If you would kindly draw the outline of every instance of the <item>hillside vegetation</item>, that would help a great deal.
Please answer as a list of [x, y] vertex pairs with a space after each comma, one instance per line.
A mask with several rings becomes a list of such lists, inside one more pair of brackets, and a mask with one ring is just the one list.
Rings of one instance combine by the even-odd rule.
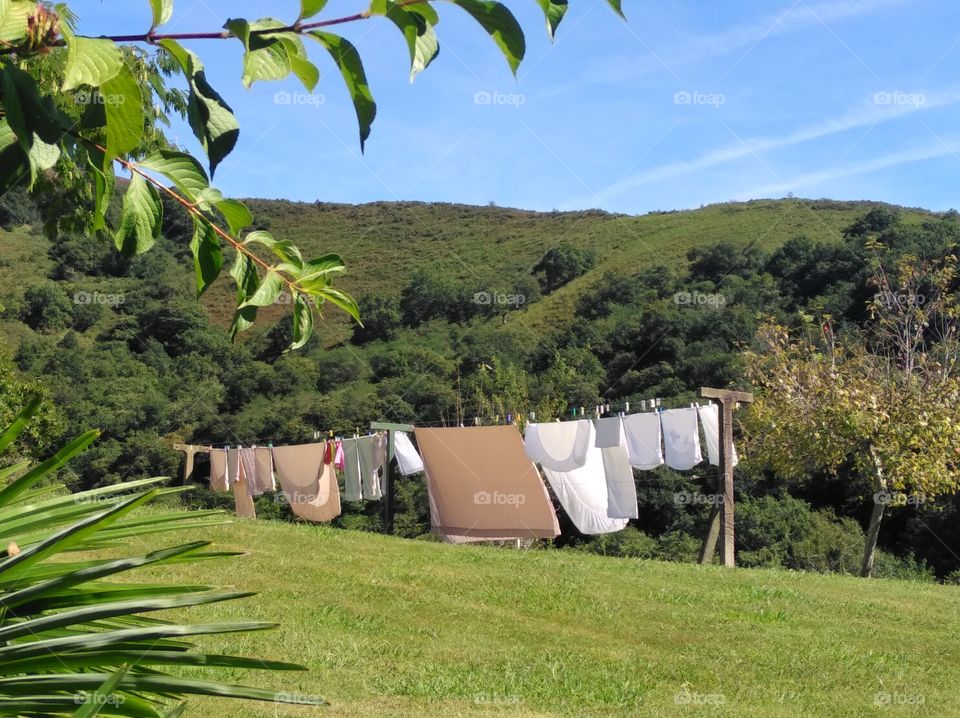
[[[960, 233], [956, 212], [935, 213], [863, 202], [770, 200], [632, 217], [597, 212], [539, 213], [501, 208], [412, 203], [353, 206], [251, 200], [259, 225], [300, 245], [307, 256], [339, 251], [350, 270], [338, 285], [358, 296], [365, 326], [351, 325], [337, 309], [324, 308], [324, 321], [303, 351], [285, 352], [292, 337], [283, 300], [261, 312], [256, 326], [232, 343], [226, 333], [233, 291], [223, 279], [197, 303], [193, 293], [188, 220], [168, 204], [162, 236], [151, 251], [126, 261], [105, 238], [74, 235], [43, 236], [36, 207], [15, 192], [0, 201], [0, 335], [8, 355], [0, 359], [0, 387], [24, 386], [0, 395], [0, 419], [9, 419], [17, 396], [40, 389], [49, 398], [40, 454], [82, 426], [102, 429], [101, 439], [63, 477], [73, 487], [90, 487], [142, 476], [178, 475], [180, 459], [172, 443], [295, 443], [312, 440], [315, 431], [352, 435], [381, 420], [427, 424], [490, 423], [535, 412], [539, 420], [569, 416], [571, 409], [661, 397], [665, 407], [688, 404], [699, 386], [745, 386], [741, 356], [764, 314], [797, 328], [828, 320], [837, 332], [857, 332], [866, 317], [871, 267], [880, 246], [887, 262], [907, 254], [937, 258], [955, 250]], [[784, 481], [745, 464], [738, 471], [738, 558], [742, 565], [839, 572], [856, 571], [870, 490], [845, 472]], [[690, 472], [637, 472], [640, 515], [622, 535], [592, 539], [578, 534], [561, 513], [561, 545], [609, 555], [693, 561], [710, 512], [708, 504], [678, 501], [677, 496], [714, 493], [715, 471], [701, 465]], [[960, 563], [948, 546], [960, 545], [957, 501], [950, 499], [897, 509], [885, 524], [877, 575], [960, 582]], [[430, 531], [428, 508], [421, 476], [399, 481], [396, 533], [413, 539]], [[347, 504], [337, 526], [383, 531], [381, 503]], [[206, 491], [207, 466], [198, 461], [194, 505], [229, 506], [229, 499]], [[264, 496], [257, 507], [260, 517], [291, 519], [289, 508]]]

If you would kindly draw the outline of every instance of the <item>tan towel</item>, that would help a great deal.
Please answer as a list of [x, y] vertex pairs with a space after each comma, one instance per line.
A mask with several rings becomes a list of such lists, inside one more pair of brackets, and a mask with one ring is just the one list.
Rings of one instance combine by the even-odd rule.
[[278, 479], [291, 508], [296, 515], [307, 520], [318, 522], [331, 521], [341, 513], [340, 495], [333, 465], [324, 463], [327, 448], [324, 443], [279, 447], [273, 447], [274, 463]]
[[443, 536], [476, 539], [552, 538], [560, 534], [556, 515], [539, 473], [525, 453], [523, 442], [515, 426], [503, 426], [431, 429], [415, 429], [415, 435], [424, 462], [431, 509], [431, 521], [434, 532]]
[[291, 503], [307, 502], [319, 498], [324, 502], [328, 495], [320, 495], [319, 479], [323, 466], [326, 444], [322, 442], [318, 443], [274, 447], [273, 452], [274, 467], [282, 489]]
[[211, 490], [219, 492], [227, 491], [229, 488], [229, 484], [227, 472], [227, 452], [223, 449], [215, 449], [211, 447], [209, 455], [210, 457], [210, 486]]
[[235, 508], [237, 516], [245, 518], [256, 518], [256, 513], [254, 503], [248, 487], [247, 481], [242, 471], [239, 477], [233, 484], [233, 490], [235, 501]]
[[276, 490], [276, 486], [274, 474], [273, 459], [272, 449], [268, 447], [256, 447], [254, 450], [255, 464], [255, 479], [250, 480], [248, 477], [251, 494], [255, 496], [259, 495], [265, 492], [271, 492]]

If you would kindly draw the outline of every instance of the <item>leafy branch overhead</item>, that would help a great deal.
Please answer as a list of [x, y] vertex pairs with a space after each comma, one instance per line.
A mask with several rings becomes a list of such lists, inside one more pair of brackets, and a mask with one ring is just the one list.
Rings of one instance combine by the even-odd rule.
[[[297, 78], [309, 93], [316, 88], [321, 74], [308, 49], [319, 44], [342, 77], [356, 113], [362, 151], [378, 111], [358, 49], [329, 27], [375, 18], [384, 18], [400, 31], [409, 51], [411, 81], [438, 56], [440, 47], [435, 29], [440, 19], [433, 0], [372, 0], [369, 7], [351, 15], [321, 19], [327, 0], [301, 0], [299, 14], [291, 23], [268, 17], [255, 20], [229, 18], [221, 29], [209, 32], [163, 33], [163, 27], [174, 16], [173, 0], [149, 0], [152, 24], [144, 33], [109, 37], [78, 35], [72, 10], [63, 2], [54, 7], [25, 0], [0, 0], [0, 92], [4, 114], [0, 118], [0, 193], [22, 183], [32, 188], [43, 178], [85, 177], [90, 214], [85, 223], [88, 230], [111, 234], [118, 250], [128, 256], [147, 252], [159, 237], [163, 214], [162, 194], [170, 195], [188, 211], [195, 227], [191, 243], [198, 297], [221, 275], [227, 246], [234, 256], [230, 272], [237, 286], [232, 335], [251, 327], [258, 308], [274, 302], [282, 291], [289, 291], [294, 309], [294, 349], [308, 342], [313, 329], [313, 307], [329, 302], [360, 321], [358, 306], [351, 296], [333, 287], [332, 280], [346, 268], [336, 254], [305, 261], [295, 246], [261, 231], [244, 234], [253, 224], [253, 216], [240, 201], [224, 197], [210, 182], [217, 168], [237, 145], [241, 126], [230, 106], [211, 84], [200, 57], [181, 42], [232, 38], [242, 45], [241, 81], [247, 88], [260, 81]], [[512, 12], [497, 0], [443, 0], [461, 8], [489, 35], [515, 75], [526, 52], [524, 33]], [[170, 124], [165, 112], [171, 110], [184, 116], [206, 155], [206, 166], [153, 129], [157, 119]], [[538, 0], [551, 40], [567, 10], [567, 0]], [[117, 224], [109, 228], [108, 211], [116, 189], [118, 167], [129, 175]], [[181, 79], [186, 90], [166, 86], [170, 75]], [[620, 0], [607, 0], [621, 16]]]

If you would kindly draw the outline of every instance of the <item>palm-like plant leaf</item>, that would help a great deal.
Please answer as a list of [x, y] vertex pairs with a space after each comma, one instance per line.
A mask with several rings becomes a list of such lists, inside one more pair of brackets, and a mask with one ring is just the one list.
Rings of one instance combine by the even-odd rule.
[[[163, 487], [164, 477], [149, 478], [72, 494], [56, 484], [46, 485], [55, 472], [95, 440], [99, 432], [92, 431], [75, 438], [52, 457], [32, 467], [26, 462], [0, 470], [0, 715], [161, 718], [179, 718], [186, 709], [183, 697], [198, 695], [319, 704], [319, 699], [167, 674], [162, 668], [219, 667], [246, 669], [304, 670], [299, 664], [194, 651], [190, 637], [272, 629], [273, 623], [247, 622], [183, 625], [145, 614], [249, 597], [249, 592], [215, 589], [207, 586], [120, 582], [112, 580], [142, 567], [237, 556], [237, 552], [209, 551], [209, 542], [200, 541], [159, 549], [142, 555], [64, 560], [81, 552], [121, 546], [127, 537], [224, 523], [223, 512], [209, 511], [132, 514], [156, 497], [181, 493], [185, 487]], [[0, 451], [9, 447], [23, 431], [38, 406], [32, 401], [0, 436]]]

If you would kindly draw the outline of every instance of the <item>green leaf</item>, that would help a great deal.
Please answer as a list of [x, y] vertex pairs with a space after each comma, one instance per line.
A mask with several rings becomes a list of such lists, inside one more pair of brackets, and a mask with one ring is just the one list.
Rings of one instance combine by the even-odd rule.
[[329, 301], [336, 306], [345, 311], [353, 318], [359, 322], [360, 318], [359, 308], [355, 300], [348, 294], [340, 290], [329, 287], [316, 292], [315, 296]]
[[209, 159], [211, 177], [221, 160], [234, 149], [239, 136], [239, 124], [231, 108], [207, 81], [203, 65], [197, 56], [173, 40], [162, 40], [158, 43], [178, 61], [190, 87], [188, 102], [188, 120], [195, 135], [201, 143]]
[[301, 0], [300, 4], [301, 8], [300, 14], [298, 19], [301, 20], [308, 19], [316, 15], [325, 7], [327, 0]]
[[103, 100], [106, 123], [106, 153], [108, 159], [127, 154], [138, 147], [143, 136], [144, 124], [144, 105], [142, 91], [131, 69], [125, 63], [120, 71], [113, 77], [102, 84], [99, 90]]
[[34, 397], [21, 409], [9, 427], [0, 436], [0, 452], [4, 451], [22, 433], [30, 419], [35, 415], [41, 404], [41, 397]]
[[160, 173], [173, 183], [188, 200], [195, 202], [200, 193], [209, 186], [209, 180], [203, 168], [197, 160], [189, 154], [173, 150], [162, 149], [141, 161], [138, 166]]
[[567, 12], [568, 6], [568, 0], [537, 0], [544, 14], [546, 21], [548, 34], [552, 42], [555, 37], [556, 30]]
[[19, 145], [16, 136], [10, 127], [6, 118], [0, 118], [0, 194], [7, 192], [21, 182], [23, 178], [29, 176], [30, 167], [26, 156]]
[[202, 295], [219, 276], [223, 263], [222, 249], [220, 239], [209, 223], [193, 216], [194, 230], [190, 245], [193, 255], [198, 297]]
[[345, 39], [336, 35], [315, 30], [308, 33], [326, 48], [336, 63], [343, 77], [353, 102], [359, 125], [361, 152], [370, 133], [371, 126], [376, 114], [376, 106], [369, 88], [360, 56], [354, 46]]
[[252, 306], [261, 307], [271, 305], [277, 300], [280, 295], [284, 285], [282, 278], [276, 271], [269, 271], [264, 278], [257, 289], [239, 308], [243, 308], [247, 306]]
[[169, 21], [173, 13], [173, 0], [149, 0], [152, 12], [152, 21], [151, 30]]
[[122, 679], [128, 673], [129, 665], [124, 664], [104, 681], [104, 683], [88, 696], [84, 696], [86, 700], [77, 711], [73, 714], [73, 718], [93, 718], [100, 712], [101, 708], [106, 706], [111, 696], [118, 687]]
[[246, 300], [256, 292], [260, 282], [259, 275], [252, 260], [245, 254], [238, 252], [230, 273], [237, 285], [237, 301], [238, 305], [231, 328], [231, 337], [235, 337], [237, 333], [245, 330], [253, 325], [258, 309], [255, 305], [245, 305]]
[[116, 179], [112, 160], [106, 160], [106, 154], [99, 148], [91, 145], [88, 149], [88, 164], [92, 171], [94, 182], [94, 211], [93, 226], [94, 230], [106, 228], [105, 216], [113, 197]]
[[76, 36], [62, 28], [68, 47], [68, 52], [64, 75], [63, 91], [68, 91], [83, 85], [99, 87], [120, 73], [124, 65], [120, 48], [110, 39]]
[[244, 239], [244, 244], [258, 244], [268, 249], [283, 262], [292, 265], [299, 270], [304, 266], [302, 256], [298, 248], [291, 242], [287, 240], [277, 240], [268, 232], [259, 230], [249, 233]]
[[233, 199], [225, 198], [215, 203], [215, 207], [219, 211], [226, 221], [230, 232], [234, 237], [238, 237], [242, 230], [253, 223], [253, 216], [249, 209], [240, 201]]
[[0, 0], [0, 43], [7, 44], [14, 44], [25, 39], [27, 34], [29, 17], [36, 12], [37, 4], [29, 0]]
[[607, 0], [608, 3], [613, 9], [621, 18], [626, 19], [624, 14], [622, 10], [622, 0]]
[[346, 268], [341, 256], [331, 253], [305, 263], [297, 277], [297, 284], [309, 293], [311, 289], [311, 283], [317, 283], [320, 279], [318, 286], [329, 286], [330, 282], [329, 275], [344, 272]]
[[293, 341], [288, 350], [298, 350], [307, 344], [313, 332], [313, 316], [312, 305], [304, 295], [298, 292], [295, 297], [294, 304], [293, 319]]
[[292, 72], [301, 82], [308, 92], [313, 92], [316, 86], [319, 81], [320, 75], [319, 69], [308, 59], [301, 44], [299, 53], [295, 46], [291, 46], [291, 43], [284, 41], [287, 48]]
[[29, 489], [40, 480], [60, 468], [69, 460], [84, 450], [99, 436], [100, 432], [95, 430], [85, 433], [75, 438], [52, 457], [40, 463], [15, 481], [0, 490], [0, 507], [6, 506], [21, 494]]
[[242, 19], [229, 19], [224, 27], [242, 42], [245, 50], [243, 64], [242, 82], [248, 89], [255, 81], [284, 79], [291, 71], [291, 64], [286, 47], [281, 37], [263, 34], [255, 34], [251, 31], [269, 29], [278, 29], [286, 26], [281, 22], [271, 18], [265, 18], [252, 23]]
[[410, 79], [411, 83], [418, 74], [428, 66], [439, 54], [439, 43], [433, 27], [438, 20], [435, 10], [427, 3], [412, 5], [402, 5], [394, 0], [374, 0], [370, 10], [372, 14], [384, 15], [400, 29], [408, 45], [411, 63]]
[[525, 53], [525, 41], [522, 29], [514, 16], [506, 6], [494, 0], [449, 0], [470, 14], [488, 33], [503, 53], [512, 71], [515, 75]]
[[59, 143], [63, 136], [59, 113], [51, 99], [40, 97], [35, 79], [14, 65], [8, 65], [3, 68], [0, 80], [3, 96], [3, 106], [7, 121], [27, 159], [30, 172], [30, 187], [40, 174], [54, 166], [60, 156]]
[[115, 244], [122, 254], [129, 257], [141, 254], [150, 249], [159, 236], [162, 222], [163, 207], [156, 189], [140, 175], [135, 173], [132, 178], [124, 195], [119, 226], [115, 235]]

